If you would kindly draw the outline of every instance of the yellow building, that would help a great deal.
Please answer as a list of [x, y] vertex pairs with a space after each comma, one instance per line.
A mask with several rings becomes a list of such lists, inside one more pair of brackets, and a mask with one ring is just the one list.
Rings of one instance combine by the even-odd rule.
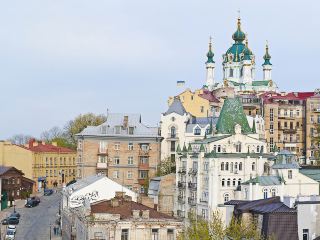
[[32, 170], [33, 155], [31, 151], [25, 148], [11, 143], [12, 142], [6, 141], [0, 141], [0, 165], [5, 166], [11, 166], [16, 168], [24, 173], [26, 178], [33, 179]]
[[30, 140], [26, 148], [32, 152], [33, 161], [32, 165], [33, 173], [33, 179], [36, 183], [36, 187], [39, 189], [43, 187], [43, 181], [46, 180], [47, 184], [46, 186], [50, 188], [56, 184], [60, 186], [69, 182], [75, 178], [76, 162], [75, 163], [76, 155], [76, 151], [66, 148], [57, 146], [56, 143], [49, 144], [44, 142], [39, 142], [34, 140]]
[[[181, 98], [180, 99], [180, 100], [184, 107], [186, 111], [187, 112], [196, 117], [206, 117], [211, 115], [212, 113], [212, 109], [210, 104], [211, 100], [212, 94], [208, 95], [206, 90], [201, 89], [195, 90], [193, 93], [190, 89], [186, 89], [185, 91], [175, 97]], [[174, 97], [169, 97], [168, 102], [169, 107], [172, 103], [174, 99]]]

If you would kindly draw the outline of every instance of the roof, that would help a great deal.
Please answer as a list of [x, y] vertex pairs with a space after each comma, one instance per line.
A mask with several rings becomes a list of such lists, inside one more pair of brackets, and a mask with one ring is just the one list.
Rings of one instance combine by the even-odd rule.
[[269, 85], [269, 81], [267, 80], [268, 81], [264, 80], [262, 81], [252, 81], [252, 86], [268, 86]]
[[204, 89], [202, 94], [199, 94], [200, 97], [205, 99], [209, 101], [210, 102], [214, 102], [218, 103], [220, 102], [218, 98], [214, 96], [212, 92]]
[[279, 177], [275, 176], [258, 176], [255, 178], [253, 178], [243, 183], [244, 184], [255, 183], [259, 183], [259, 185], [264, 186], [281, 185], [281, 179]]
[[186, 112], [186, 111], [179, 98], [175, 97], [173, 102], [172, 103], [169, 107], [167, 111], [163, 114], [166, 115], [168, 115], [172, 113], [175, 113], [180, 115], [184, 115]]
[[44, 152], [49, 153], [47, 152], [56, 153], [76, 153], [76, 151], [75, 150], [63, 147], [59, 147], [52, 144], [41, 142], [39, 142], [34, 139], [30, 139], [29, 142], [28, 147], [24, 147], [27, 149], [33, 152]]
[[299, 169], [299, 172], [304, 175], [318, 182], [320, 182], [320, 169], [307, 169], [301, 168], [303, 169]]
[[241, 130], [243, 134], [253, 133], [252, 132], [243, 109], [243, 107], [239, 98], [227, 98], [224, 102], [216, 127], [217, 131], [217, 133], [224, 134], [234, 134], [235, 132], [235, 125], [238, 124], [241, 126]]
[[131, 219], [132, 217], [132, 211], [135, 210], [149, 210], [149, 213], [150, 219], [175, 219], [175, 218], [165, 214], [159, 212], [142, 204], [132, 201], [128, 201], [121, 198], [119, 198], [119, 206], [114, 207], [110, 204], [112, 200], [103, 201], [96, 203], [91, 204], [91, 212], [94, 213], [103, 213], [116, 214], [120, 214], [120, 219]]
[[246, 158], [248, 157], [253, 158], [257, 158], [261, 157], [264, 158], [268, 158], [268, 159], [273, 155], [268, 154], [254, 153], [220, 153], [210, 152], [205, 154], [205, 158]]
[[19, 170], [16, 168], [12, 166], [0, 166], [0, 176], [4, 174], [10, 170], [18, 171], [19, 172], [23, 175], [25, 174], [20, 170]]
[[[89, 126], [80, 133], [75, 135], [80, 136], [116, 136], [135, 137], [139, 136], [140, 137], [160, 137], [159, 134], [158, 127], [151, 127], [144, 125], [141, 121], [141, 114], [121, 113], [108, 113], [106, 122], [98, 126]], [[128, 128], [127, 127], [133, 127], [133, 134], [129, 134]], [[120, 133], [116, 133], [116, 127], [120, 127], [119, 132]], [[125, 123], [128, 126], [126, 127], [123, 127]]]
[[73, 192], [77, 191], [103, 178], [105, 178], [105, 176], [101, 175], [94, 175], [81, 179], [77, 180], [75, 183], [71, 184], [64, 189], [68, 190], [72, 190], [72, 192]]

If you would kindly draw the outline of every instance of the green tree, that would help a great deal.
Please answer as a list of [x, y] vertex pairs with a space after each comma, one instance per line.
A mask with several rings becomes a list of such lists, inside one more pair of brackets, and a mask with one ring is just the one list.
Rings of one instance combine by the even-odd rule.
[[169, 157], [164, 159], [159, 163], [156, 175], [159, 176], [163, 176], [171, 173], [175, 173], [176, 169], [176, 166], [174, 161]]

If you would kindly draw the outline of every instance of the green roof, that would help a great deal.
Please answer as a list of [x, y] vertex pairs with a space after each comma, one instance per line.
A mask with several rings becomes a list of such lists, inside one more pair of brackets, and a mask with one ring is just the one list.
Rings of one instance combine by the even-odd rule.
[[207, 62], [205, 63], [214, 63], [213, 56], [214, 58], [214, 53], [212, 51], [212, 45], [211, 40], [210, 38], [209, 46], [209, 50], [207, 54]]
[[272, 65], [270, 61], [271, 57], [271, 55], [269, 53], [268, 49], [268, 45], [266, 45], [266, 51], [264, 56], [263, 57], [265, 61], [264, 62], [262, 65], [262, 66], [267, 65]]
[[251, 183], [256, 184], [254, 183], [259, 183], [259, 185], [264, 186], [281, 185], [281, 178], [277, 176], [256, 176], [258, 177], [249, 180], [243, 183], [243, 184], [247, 184]]
[[316, 181], [320, 182], [320, 169], [300, 169], [299, 172], [304, 175]]
[[239, 124], [241, 127], [243, 135], [244, 134], [252, 133], [251, 129], [247, 120], [245, 113], [244, 113], [242, 104], [239, 98], [227, 98], [224, 102], [216, 127], [217, 131], [217, 133], [224, 134], [235, 134], [234, 129], [236, 124]]
[[269, 85], [269, 81], [267, 80], [263, 80], [261, 81], [252, 81], [252, 86], [268, 86]]

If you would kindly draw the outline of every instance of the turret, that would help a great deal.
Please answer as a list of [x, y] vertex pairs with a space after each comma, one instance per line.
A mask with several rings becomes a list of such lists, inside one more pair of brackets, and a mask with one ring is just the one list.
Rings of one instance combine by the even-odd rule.
[[209, 49], [207, 54], [206, 69], [206, 85], [207, 87], [210, 91], [213, 90], [215, 82], [214, 79], [214, 75], [215, 63], [213, 59], [214, 55], [214, 54], [212, 51], [212, 39], [210, 36], [209, 45]]
[[268, 42], [266, 45], [266, 51], [264, 57], [263, 55], [264, 61], [263, 65], [262, 63], [263, 69], [263, 80], [267, 80], [266, 81], [272, 80], [271, 73], [272, 69], [272, 65], [270, 61], [271, 57], [271, 55], [269, 53]]
[[249, 49], [248, 44], [248, 39], [246, 39], [245, 47], [243, 51], [243, 56], [242, 75], [243, 83], [251, 83], [253, 80], [252, 72], [253, 67], [252, 60], [252, 55], [253, 55], [251, 50]]

